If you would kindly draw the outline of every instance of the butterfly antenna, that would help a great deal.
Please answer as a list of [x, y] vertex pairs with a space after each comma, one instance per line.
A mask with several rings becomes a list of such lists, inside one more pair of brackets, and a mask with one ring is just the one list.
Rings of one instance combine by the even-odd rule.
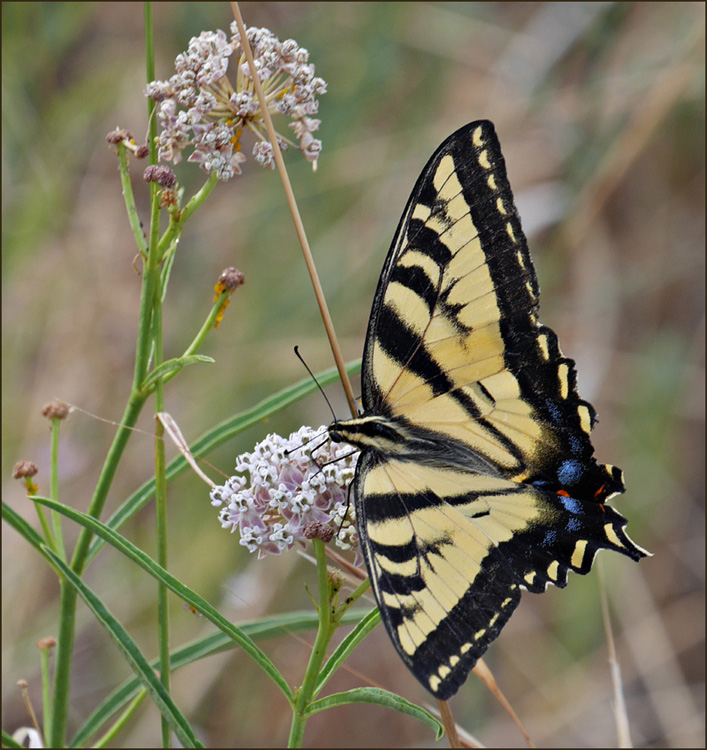
[[[291, 454], [297, 451], [301, 450], [305, 447], [309, 445], [315, 440], [322, 436], [319, 434], [317, 434], [306, 440], [304, 440], [301, 444], [294, 448], [285, 450], [285, 455], [289, 456]], [[315, 451], [329, 440], [328, 433], [325, 428], [324, 436], [325, 435], [327, 436], [323, 438], [322, 442], [310, 449], [311, 454]], [[312, 458], [317, 465], [319, 465], [316, 461]]]
[[347, 489], [347, 501], [345, 511], [341, 519], [337, 533], [337, 537], [339, 537], [345, 520], [347, 518], [350, 505], [350, 497], [351, 489], [353, 482], [349, 482]]
[[334, 411], [323, 389], [319, 383], [311, 370], [300, 354], [299, 351], [298, 346], [294, 346], [294, 352], [316, 384], [329, 408], [334, 422], [338, 421], [337, 420]]

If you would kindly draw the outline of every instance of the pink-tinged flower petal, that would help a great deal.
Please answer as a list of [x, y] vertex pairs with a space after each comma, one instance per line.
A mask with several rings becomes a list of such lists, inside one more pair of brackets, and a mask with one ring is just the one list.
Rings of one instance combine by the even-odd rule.
[[312, 429], [305, 426], [287, 438], [270, 434], [249, 453], [242, 454], [236, 461], [237, 470], [250, 476], [246, 477], [231, 477], [224, 486], [211, 490], [212, 504], [220, 508], [219, 518], [223, 528], [239, 529], [241, 544], [260, 557], [268, 553], [278, 554], [308, 539], [304, 530], [314, 522], [332, 527], [336, 544], [346, 550], [356, 546], [357, 540], [352, 507], [348, 502], [347, 487], [353, 477], [357, 455], [351, 454], [350, 447], [322, 440], [327, 428]]
[[[236, 25], [232, 23], [230, 41], [223, 31], [206, 31], [191, 39], [187, 50], [175, 59], [175, 74], [167, 81], [153, 81], [146, 86], [145, 94], [161, 104], [157, 114], [163, 128], [158, 138], [159, 159], [179, 163], [186, 147], [194, 147], [187, 161], [197, 163], [207, 172], [215, 172], [220, 180], [227, 180], [240, 173], [240, 165], [245, 159], [240, 140], [244, 132], [255, 131], [259, 140], [253, 149], [254, 157], [263, 167], [274, 168], [274, 162], [259, 103], [254, 91], [252, 76], [241, 47]], [[326, 92], [326, 82], [314, 75], [315, 67], [308, 62], [309, 54], [292, 39], [282, 42], [266, 28], [248, 28], [247, 34], [254, 53], [255, 69], [263, 85], [270, 113], [278, 113], [292, 118], [299, 149], [307, 160], [316, 163], [322, 143], [309, 135], [318, 127], [319, 121], [307, 118], [318, 111], [317, 96]], [[278, 142], [283, 150], [294, 144], [278, 133]], [[230, 56], [235, 58], [230, 72], [235, 84], [227, 77]]]

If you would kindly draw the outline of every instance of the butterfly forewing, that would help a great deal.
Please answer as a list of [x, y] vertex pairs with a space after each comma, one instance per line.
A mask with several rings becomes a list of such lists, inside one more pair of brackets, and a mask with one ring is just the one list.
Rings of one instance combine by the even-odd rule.
[[[417, 425], [441, 432], [490, 458], [508, 478], [526, 480], [538, 467], [561, 462], [570, 451], [582, 460], [593, 454], [588, 436], [594, 412], [577, 397], [573, 363], [561, 355], [553, 331], [537, 325], [538, 283], [505, 172], [505, 165], [492, 124], [481, 121], [465, 127], [446, 140], [425, 168], [406, 208], [379, 285], [370, 322], [364, 361], [364, 411], [403, 417]], [[572, 427], [573, 441], [565, 439], [566, 428]]]

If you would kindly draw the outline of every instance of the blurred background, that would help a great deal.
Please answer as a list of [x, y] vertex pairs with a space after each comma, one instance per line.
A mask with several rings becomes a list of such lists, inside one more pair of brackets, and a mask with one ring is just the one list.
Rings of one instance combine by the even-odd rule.
[[[495, 123], [542, 289], [541, 321], [557, 331], [565, 353], [577, 361], [580, 392], [600, 413], [594, 436], [597, 459], [623, 467], [628, 490], [617, 502], [633, 539], [656, 555], [636, 565], [617, 555], [602, 556], [633, 741], [639, 747], [704, 747], [704, 472], [705, 202], [704, 3], [321, 3], [243, 3], [245, 21], [299, 41], [330, 88], [320, 105], [322, 153], [316, 174], [295, 151], [287, 154], [288, 167], [345, 357], [359, 358], [375, 285], [402, 209], [421, 168], [443, 138], [472, 119], [487, 118]], [[36, 461], [40, 493], [48, 493], [49, 429], [39, 410], [55, 396], [79, 407], [62, 427], [60, 500], [85, 511], [130, 388], [140, 286], [115, 158], [105, 141], [107, 131], [124, 126], [141, 142], [146, 131], [143, 5], [135, 3], [2, 3], [3, 498], [33, 523], [37, 522], [22, 485], [10, 478], [16, 460]], [[249, 160], [239, 178], [220, 186], [185, 228], [164, 312], [166, 357], [180, 355], [210, 310], [214, 284], [222, 268], [233, 264], [246, 275], [221, 324], [201, 349], [217, 363], [188, 368], [166, 388], [167, 407], [190, 442], [218, 422], [305, 375], [292, 350], [297, 344], [313, 371], [333, 364], [277, 175]], [[542, 596], [528, 595], [485, 659], [537, 746], [615, 747], [611, 682], [596, 572]], [[185, 474], [169, 485], [171, 571], [237, 622], [312, 606], [304, 585], [314, 586], [313, 568], [295, 553], [258, 561], [220, 527], [203, 482]], [[242, 654], [230, 652], [188, 666], [173, 676], [175, 700], [208, 746], [284, 746], [290, 714], [280, 694]], [[57, 582], [52, 572], [14, 532], [3, 527], [3, 727], [10, 731], [28, 722], [15, 681], [25, 678], [40, 708], [38, 638], [57, 634]], [[316, 715], [307, 725], [305, 744], [312, 747], [430, 746], [434, 737], [413, 720], [382, 708], [358, 705]], [[150, 658], [156, 656], [156, 589], [152, 579], [106, 548], [85, 576]], [[80, 603], [72, 693], [73, 730], [129, 672], [112, 643]], [[424, 705], [430, 697], [409, 674], [379, 627], [330, 684], [331, 692], [378, 684]], [[227, 3], [155, 4], [157, 78], [169, 78], [175, 57], [201, 30], [228, 29], [232, 16]], [[522, 746], [523, 740], [505, 712], [473, 675], [451, 704], [458, 722], [487, 746]], [[208, 455], [214, 480], [266, 434], [329, 423], [330, 416], [321, 396], [315, 394]], [[106, 516], [153, 473], [152, 422], [147, 408], [109, 495]], [[261, 644], [294, 686], [301, 680], [314, 634], [277, 638]], [[115, 746], [159, 746], [159, 716], [147, 700]], [[172, 642], [177, 646], [212, 629], [174, 600]], [[121, 531], [154, 555], [153, 512], [149, 505]], [[176, 171], [189, 196], [204, 180], [199, 168], [183, 163]], [[132, 163], [142, 223], [149, 220], [141, 163]], [[348, 413], [339, 387], [327, 389], [339, 417]]]

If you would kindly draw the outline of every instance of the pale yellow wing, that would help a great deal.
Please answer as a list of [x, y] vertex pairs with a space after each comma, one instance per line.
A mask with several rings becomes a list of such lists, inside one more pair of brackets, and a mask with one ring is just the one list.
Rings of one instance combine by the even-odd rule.
[[400, 655], [421, 682], [441, 700], [454, 694], [474, 664], [499, 633], [518, 603], [521, 587], [539, 593], [550, 583], [564, 587], [569, 569], [582, 574], [589, 571], [598, 548], [614, 549], [637, 559], [645, 554], [624, 534], [625, 519], [608, 506], [585, 506], [572, 499], [502, 479], [465, 471], [457, 467], [427, 466], [368, 453], [362, 456], [356, 487], [356, 512], [362, 547], [382, 617]]

